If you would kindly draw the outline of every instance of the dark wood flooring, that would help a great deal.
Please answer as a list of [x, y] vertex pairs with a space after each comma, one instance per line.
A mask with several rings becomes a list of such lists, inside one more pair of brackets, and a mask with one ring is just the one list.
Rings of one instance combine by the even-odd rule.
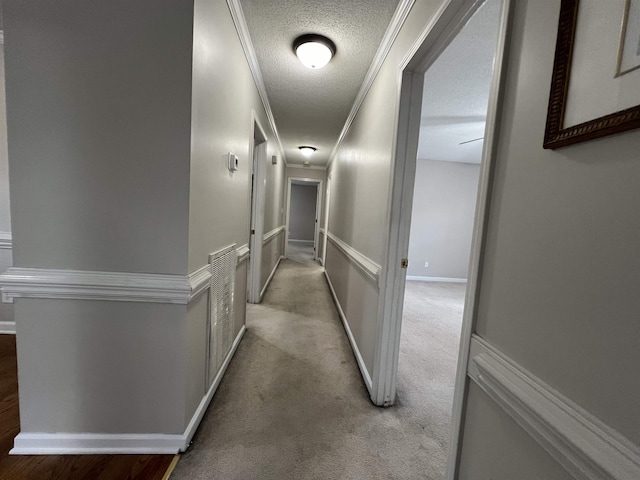
[[13, 440], [19, 431], [19, 417], [17, 367], [15, 335], [0, 335], [0, 480], [145, 480], [162, 480], [174, 457], [173, 455], [89, 455], [11, 456], [7, 454], [13, 445]]

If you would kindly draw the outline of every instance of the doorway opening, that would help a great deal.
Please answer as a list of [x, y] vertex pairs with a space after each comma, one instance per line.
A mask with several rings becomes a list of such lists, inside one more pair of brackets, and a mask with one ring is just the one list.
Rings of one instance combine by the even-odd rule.
[[248, 283], [247, 302], [252, 303], [260, 303], [261, 297], [261, 284], [262, 243], [264, 226], [264, 202], [266, 186], [265, 164], [267, 156], [267, 138], [253, 111], [252, 118], [253, 137], [250, 143], [249, 153], [252, 160], [250, 200], [250, 220], [249, 229], [250, 239], [249, 244], [250, 252], [248, 274]]
[[322, 180], [306, 178], [289, 177], [287, 184], [286, 236], [285, 257], [289, 259], [309, 260], [318, 261], [321, 254], [319, 247], [320, 225], [320, 219], [322, 204]]
[[415, 404], [425, 416], [424, 421], [434, 442], [430, 457], [443, 459], [441, 467], [447, 479], [454, 479], [458, 453], [459, 431], [466, 392], [466, 369], [475, 310], [480, 268], [479, 262], [488, 207], [488, 194], [495, 148], [501, 85], [510, 6], [510, 0], [461, 0], [444, 7], [436, 21], [427, 28], [403, 68], [390, 216], [390, 229], [379, 310], [381, 314], [381, 346], [374, 390], [378, 405], [393, 405], [398, 394], [403, 405]]

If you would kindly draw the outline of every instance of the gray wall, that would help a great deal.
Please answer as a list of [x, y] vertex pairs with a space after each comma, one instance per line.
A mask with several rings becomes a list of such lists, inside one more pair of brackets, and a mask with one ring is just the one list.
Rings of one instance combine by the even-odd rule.
[[317, 194], [319, 186], [315, 185], [299, 185], [293, 184], [291, 187], [291, 199], [289, 223], [289, 240], [315, 241], [315, 232]]
[[[11, 235], [9, 180], [7, 142], [6, 115], [5, 86], [4, 55], [4, 45], [0, 43], [0, 233]], [[12, 248], [8, 247], [6, 248], [0, 248], [0, 273], [4, 272], [8, 267], [12, 265]], [[14, 322], [14, 310], [12, 304], [0, 303], [0, 322]]]
[[187, 274], [187, 247], [189, 168], [190, 140], [193, 1], [181, 0], [131, 2], [121, 0], [92, 4], [79, 0], [57, 2], [8, 0], [4, 2], [7, 106], [11, 181], [11, 206], [13, 214], [14, 261], [17, 266], [69, 269]]
[[[406, 274], [412, 276], [467, 279], [480, 166], [472, 164], [418, 159], [417, 163], [409, 247], [409, 267]], [[430, 263], [428, 267], [424, 266], [426, 262]]]

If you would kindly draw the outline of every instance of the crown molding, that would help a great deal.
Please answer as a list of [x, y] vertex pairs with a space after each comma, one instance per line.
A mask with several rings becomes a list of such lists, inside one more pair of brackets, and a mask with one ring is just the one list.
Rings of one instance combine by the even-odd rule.
[[13, 303], [14, 298], [30, 298], [96, 300], [182, 304], [187, 304], [209, 288], [211, 275], [209, 265], [205, 265], [189, 275], [180, 275], [68, 270], [10, 267], [0, 277], [0, 288], [2, 292], [2, 302]]
[[330, 154], [326, 169], [330, 166], [339, 148], [347, 134], [378, 74], [391, 48], [410, 12], [416, 0], [401, 0], [396, 9], [375, 56], [357, 95], [349, 115], [335, 145]]
[[268, 98], [264, 81], [252, 41], [250, 35], [242, 7], [239, 0], [227, 0], [227, 4], [241, 44], [256, 86], [268, 119], [271, 128], [274, 134], [285, 166], [288, 164], [283, 145], [279, 134]]
[[626, 438], [550, 387], [478, 336], [472, 337], [468, 375], [476, 383], [544, 449], [577, 480], [624, 480], [640, 478], [640, 449]]
[[289, 168], [294, 168], [304, 170], [317, 170], [326, 171], [327, 167], [325, 166], [314, 165], [306, 166], [302, 164], [294, 164], [290, 163], [286, 166]]

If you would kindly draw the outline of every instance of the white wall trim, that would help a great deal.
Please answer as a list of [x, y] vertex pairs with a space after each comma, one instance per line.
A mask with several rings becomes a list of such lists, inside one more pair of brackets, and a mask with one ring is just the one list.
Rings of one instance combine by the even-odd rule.
[[314, 240], [303, 240], [291, 239], [291, 238], [287, 241], [294, 243], [310, 244], [312, 245], [315, 243]]
[[16, 326], [15, 321], [0, 321], [0, 334], [15, 334], [16, 332]]
[[53, 455], [76, 454], [174, 454], [179, 452], [184, 442], [184, 436], [179, 434], [172, 435], [160, 434], [101, 434], [79, 433], [21, 433], [14, 438], [14, 447], [9, 453], [13, 455]]
[[409, 276], [409, 275], [405, 277], [407, 281], [432, 282], [455, 283], [467, 283], [467, 278], [443, 277], [417, 276]]
[[207, 393], [202, 400], [195, 412], [183, 435], [183, 443], [180, 448], [183, 453], [188, 447], [220, 383], [246, 331], [246, 327], [244, 324], [236, 337], [229, 352], [226, 357], [220, 369]]
[[19, 433], [14, 440], [14, 447], [9, 453], [14, 455], [95, 454], [174, 454], [185, 451], [197, 429], [246, 330], [243, 325], [235, 340], [212, 385], [200, 403], [183, 434], [104, 434], [82, 433]]
[[286, 166], [289, 168], [293, 168], [303, 170], [317, 170], [326, 171], [327, 167], [326, 166], [316, 165], [312, 165], [306, 166], [302, 164], [292, 163], [290, 163]]
[[264, 81], [252, 41], [250, 35], [240, 0], [227, 0], [227, 4], [241, 44], [243, 49], [259, 95], [265, 110], [266, 115], [280, 151], [285, 167], [287, 166], [287, 160], [282, 142], [278, 132], [273, 114], [268, 98]]
[[208, 264], [188, 275], [153, 274], [139, 273], [63, 270], [31, 268], [9, 267], [6, 272], [0, 275], [0, 288], [2, 292], [2, 302], [12, 303], [15, 298], [33, 298], [118, 301], [181, 304], [186, 304], [209, 288], [210, 268]]
[[365, 277], [376, 285], [379, 285], [381, 266], [370, 259], [350, 246], [330, 232], [327, 232], [327, 237], [365, 276]]
[[640, 478], [640, 449], [617, 432], [547, 385], [479, 337], [474, 335], [471, 342], [469, 376], [508, 414], [577, 480], [627, 480]]
[[[12, 249], [12, 233], [10, 232], [0, 232], [0, 249]], [[0, 45], [2, 45], [1, 42]]]
[[370, 395], [372, 395], [372, 382], [371, 377], [367, 369], [354, 337], [352, 333], [345, 314], [340, 303], [327, 271], [325, 269], [324, 273], [332, 296], [350, 343], [364, 382]]
[[2, 30], [0, 30], [0, 45], [4, 45], [4, 31]]
[[246, 244], [236, 249], [237, 263], [238, 265], [245, 261], [249, 258], [250, 253], [250, 249], [248, 245], [249, 244]]
[[379, 72], [393, 44], [412, 8], [416, 0], [400, 0], [375, 56], [366, 75], [352, 107], [349, 115], [335, 145], [330, 154], [327, 168], [330, 166], [339, 148], [347, 134]]
[[272, 240], [281, 233], [285, 231], [286, 227], [285, 225], [282, 225], [268, 232], [263, 235], [263, 246]]
[[270, 283], [273, 278], [280, 263], [285, 257], [281, 255], [278, 259], [265, 284], [260, 293], [260, 299], [261, 301]]
[[211, 275], [211, 266], [208, 264], [203, 266], [188, 276], [189, 281], [191, 290], [189, 301], [191, 301], [210, 288]]

